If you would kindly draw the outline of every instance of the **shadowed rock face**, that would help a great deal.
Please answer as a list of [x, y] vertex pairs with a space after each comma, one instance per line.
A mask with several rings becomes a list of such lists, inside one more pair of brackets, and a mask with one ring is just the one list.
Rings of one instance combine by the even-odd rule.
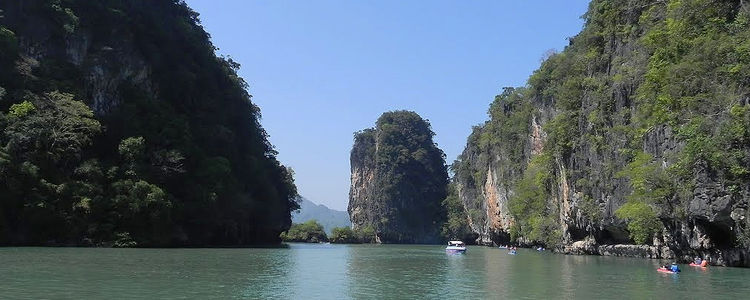
[[[705, 21], [713, 16], [730, 20], [744, 20], [750, 11], [749, 3], [712, 1], [674, 3], [672, 8], [649, 1], [616, 2], [593, 0], [586, 16], [586, 25], [565, 50], [544, 62], [524, 88], [506, 89], [490, 106], [488, 122], [475, 127], [462, 154], [454, 165], [458, 194], [468, 214], [470, 227], [479, 237], [477, 242], [484, 244], [506, 244], [512, 240], [521, 244], [544, 244], [561, 252], [690, 260], [695, 256], [707, 257], [713, 265], [750, 266], [749, 233], [750, 178], [744, 173], [750, 157], [748, 143], [748, 87], [719, 69], [688, 67], [699, 65], [713, 66], [732, 65], [736, 50], [728, 50], [722, 57], [707, 55], [700, 48], [713, 49], [715, 43], [694, 39], [692, 48], [678, 54], [661, 69], [654, 66], [669, 43], [651, 44], [649, 38], [664, 32], [669, 17], [691, 28], [709, 28]], [[643, 201], [656, 215], [658, 227], [643, 245], [636, 245], [627, 221], [614, 213], [630, 201]], [[672, 119], [658, 119], [651, 114], [661, 99], [704, 100], [695, 107], [671, 107]], [[727, 40], [741, 40], [750, 33], [746, 26], [741, 29], [720, 29], [715, 34]], [[514, 203], [542, 202], [522, 215], [513, 212]], [[629, 173], [637, 154], [649, 159], [639, 171], [648, 175]], [[690, 73], [695, 78], [712, 78], [698, 87], [681, 75]], [[638, 194], [634, 185], [639, 176], [646, 179], [645, 193]], [[518, 227], [536, 226], [545, 222], [552, 225], [524, 231]], [[535, 186], [521, 190], [520, 183], [527, 178]], [[546, 240], [539, 238], [551, 230], [558, 234]], [[634, 29], [627, 32], [607, 31], [615, 27]], [[657, 69], [671, 71], [652, 77]], [[644, 92], [655, 86], [662, 90], [651, 93]], [[542, 169], [536, 176], [528, 171], [533, 168]], [[596, 87], [583, 83], [597, 81]], [[733, 131], [737, 138], [726, 138]], [[698, 32], [694, 38], [708, 33]], [[694, 137], [704, 135], [703, 141]]]
[[[216, 56], [215, 49], [194, 12], [183, 1], [169, 0], [90, 1], [86, 0], [2, 0], [0, 4], [0, 111], [0, 156], [0, 245], [78, 245], [175, 246], [242, 245], [280, 242], [279, 234], [291, 226], [290, 212], [298, 207], [291, 171], [280, 164], [260, 122], [260, 109], [253, 104], [245, 82], [237, 74], [239, 65], [231, 60]], [[65, 148], [65, 159], [53, 158], [43, 144], [44, 136], [65, 136], [84, 131], [80, 125], [66, 121], [57, 126], [52, 122], [35, 122], [19, 133], [39, 132], [38, 138], [22, 137], [32, 145], [6, 153], [14, 137], [8, 129], [21, 123], [6, 122], [4, 116], [10, 107], [24, 101], [57, 120], [71, 114], [68, 107], [82, 103], [78, 114], [97, 127], [96, 134], [75, 141], [75, 151]], [[20, 180], [15, 166], [34, 166], [34, 180]], [[55, 106], [45, 94], [71, 95], [71, 104]], [[136, 140], [137, 149], [127, 162], [118, 147]], [[45, 212], [27, 209], [33, 206]], [[61, 145], [56, 140], [49, 145]]]
[[432, 140], [433, 135], [429, 123], [414, 112], [404, 111], [385, 112], [378, 120], [375, 128], [366, 129], [355, 134], [354, 143], [351, 153], [351, 184], [348, 211], [354, 229], [369, 227], [375, 229], [378, 243], [434, 243], [439, 241], [439, 229], [445, 214], [440, 202], [445, 198], [448, 179], [444, 155]]

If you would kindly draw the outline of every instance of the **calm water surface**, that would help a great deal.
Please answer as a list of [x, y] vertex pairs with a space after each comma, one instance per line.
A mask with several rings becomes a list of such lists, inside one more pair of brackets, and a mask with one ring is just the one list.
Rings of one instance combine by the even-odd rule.
[[750, 299], [750, 269], [716, 267], [701, 271], [685, 265], [681, 274], [676, 275], [656, 273], [655, 269], [661, 261], [629, 258], [559, 255], [519, 249], [519, 255], [512, 256], [502, 249], [470, 246], [467, 255], [446, 255], [442, 246], [354, 245], [291, 244], [288, 248], [224, 249], [117, 249], [95, 248], [0, 248], [0, 299], [53, 299], [78, 298], [120, 299], [124, 298], [167, 299], [245, 298], [304, 299], [318, 298], [333, 299], [445, 299], [449, 298], [570, 299], [574, 298], [595, 299], [609, 298], [658, 299]]

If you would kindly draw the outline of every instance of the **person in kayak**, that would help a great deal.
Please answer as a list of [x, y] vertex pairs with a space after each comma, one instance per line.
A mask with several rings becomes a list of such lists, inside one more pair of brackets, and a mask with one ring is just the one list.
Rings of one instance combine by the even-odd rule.
[[703, 260], [699, 257], [695, 257], [694, 262], [694, 264], [699, 265], [701, 265], [702, 261]]
[[674, 262], [673, 262], [670, 267], [671, 268], [667, 268], [671, 271], [675, 273], [681, 272], [680, 271], [680, 270], [676, 263]]

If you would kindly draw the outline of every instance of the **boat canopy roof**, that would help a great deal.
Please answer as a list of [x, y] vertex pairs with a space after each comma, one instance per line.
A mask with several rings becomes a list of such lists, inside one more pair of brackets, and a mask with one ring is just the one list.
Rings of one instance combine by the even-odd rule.
[[449, 241], [449, 245], [451, 244], [462, 245], [465, 243], [461, 241]]

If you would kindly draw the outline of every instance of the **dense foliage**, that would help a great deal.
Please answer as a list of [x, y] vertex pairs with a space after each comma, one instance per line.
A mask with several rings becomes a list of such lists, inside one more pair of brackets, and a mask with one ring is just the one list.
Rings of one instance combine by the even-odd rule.
[[468, 221], [468, 216], [463, 204], [458, 197], [458, 193], [455, 187], [455, 183], [449, 183], [448, 188], [447, 195], [442, 204], [446, 212], [446, 218], [441, 228], [441, 235], [443, 239], [447, 241], [452, 240], [462, 240], [471, 243], [476, 239], [476, 236], [469, 226]]
[[367, 129], [356, 133], [351, 158], [353, 176], [369, 178], [360, 182], [353, 182], [349, 205], [350, 218], [355, 229], [372, 226], [382, 242], [422, 243], [439, 241], [440, 226], [445, 221], [445, 210], [441, 203], [445, 199], [448, 177], [444, 154], [433, 141], [434, 134], [428, 122], [412, 111], [393, 111], [384, 113], [378, 118], [375, 129]]
[[288, 231], [281, 234], [280, 236], [283, 241], [288, 242], [301, 242], [316, 243], [325, 242], [329, 240], [324, 230], [322, 225], [315, 220], [310, 220], [303, 223], [293, 224]]
[[[458, 181], [469, 189], [481, 190], [488, 165], [500, 171], [513, 192], [510, 200], [511, 212], [516, 222], [511, 233], [514, 237], [557, 245], [565, 238], [575, 240], [591, 234], [604, 241], [650, 243], [654, 234], [665, 228], [678, 228], [683, 224], [709, 224], [710, 233], [734, 241], [721, 247], [748, 246], [746, 209], [750, 184], [750, 120], [749, 109], [750, 89], [750, 2], [720, 0], [593, 0], [584, 16], [585, 26], [564, 51], [548, 57], [523, 88], [506, 90], [496, 98], [489, 111], [490, 120], [474, 130], [456, 168]], [[689, 205], [700, 192], [707, 197], [728, 197], [730, 205], [718, 218]], [[572, 201], [582, 217], [570, 222], [567, 232], [559, 232], [563, 201]], [[533, 154], [529, 140], [533, 121], [542, 124], [546, 136], [543, 151]], [[624, 222], [631, 240], [621, 240], [615, 232], [619, 222]], [[466, 199], [467, 208], [480, 207], [481, 201]], [[570, 191], [561, 191], [563, 182], [570, 186]], [[673, 242], [686, 244], [685, 239]]]
[[376, 239], [375, 230], [371, 227], [367, 227], [361, 228], [354, 230], [349, 227], [337, 227], [333, 228], [332, 233], [329, 239], [331, 243], [343, 243], [352, 244], [371, 243], [375, 243]]
[[276, 161], [275, 152], [259, 122], [260, 111], [250, 100], [246, 83], [237, 75], [238, 65], [230, 59], [217, 57], [208, 35], [199, 24], [198, 15], [179, 0], [94, 1], [74, 0], [9, 0], [0, 2], [0, 149], [0, 245], [83, 244], [129, 246], [228, 245], [274, 242], [291, 224], [289, 212], [297, 208], [292, 172]]

